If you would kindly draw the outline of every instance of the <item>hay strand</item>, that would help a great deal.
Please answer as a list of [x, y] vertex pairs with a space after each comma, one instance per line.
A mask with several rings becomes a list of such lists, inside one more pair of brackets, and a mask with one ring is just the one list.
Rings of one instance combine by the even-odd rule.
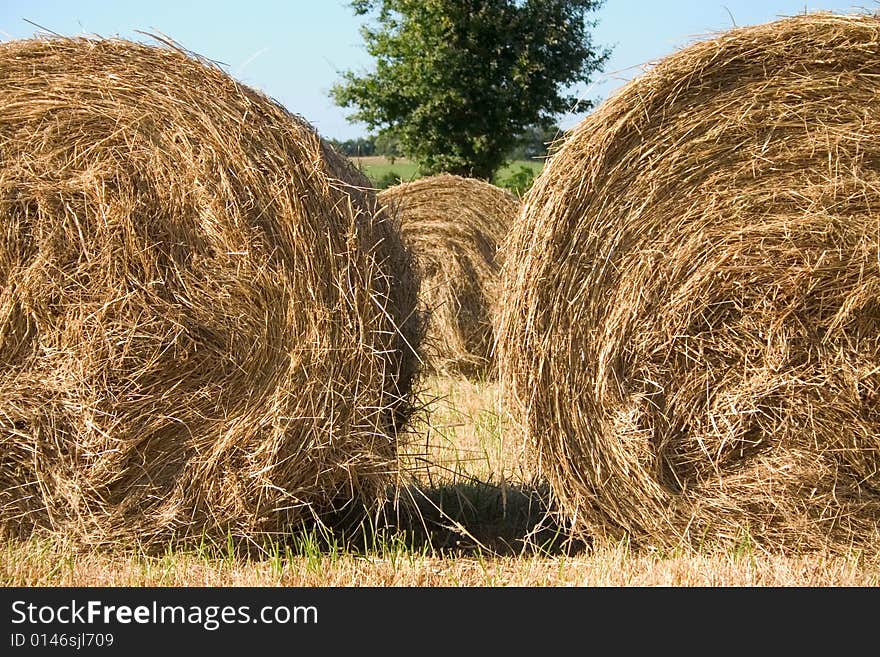
[[663, 60], [585, 119], [554, 155], [524, 201], [524, 209], [513, 231], [502, 277], [506, 300], [499, 337], [502, 378], [564, 513], [584, 535], [629, 537], [641, 545], [670, 546], [742, 542], [777, 550], [877, 548], [880, 507], [880, 213], [880, 19], [866, 15], [841, 16], [821, 12], [733, 30], [687, 47]]
[[485, 181], [447, 174], [441, 174], [399, 184], [378, 192], [378, 197], [392, 215], [398, 217], [404, 242], [412, 252], [420, 271], [421, 284], [420, 299], [428, 315], [425, 343], [426, 365], [429, 371], [477, 377], [490, 376], [492, 364], [494, 305], [497, 295], [496, 285], [500, 265], [497, 252], [519, 207], [519, 200], [508, 192]]
[[396, 428], [407, 416], [417, 360], [407, 344], [418, 346], [417, 284], [396, 228], [378, 212], [366, 179], [324, 143], [307, 123], [261, 94], [236, 82], [218, 67], [170, 46], [157, 47], [113, 39], [53, 38], [0, 43], [0, 529], [22, 535], [39, 528], [66, 533], [87, 546], [136, 540], [145, 545], [177, 537], [275, 532], [357, 504], [378, 505], [397, 473]]

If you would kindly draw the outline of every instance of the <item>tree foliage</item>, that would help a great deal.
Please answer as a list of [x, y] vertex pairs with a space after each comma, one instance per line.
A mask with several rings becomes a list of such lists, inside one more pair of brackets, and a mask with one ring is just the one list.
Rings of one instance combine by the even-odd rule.
[[363, 138], [350, 139], [342, 141], [334, 139], [327, 140], [340, 152], [348, 156], [369, 156], [377, 154], [376, 145], [373, 139], [369, 137]]
[[528, 128], [551, 126], [556, 115], [568, 111], [586, 111], [592, 104], [567, 92], [574, 84], [587, 82], [604, 63], [610, 52], [593, 46], [590, 30], [596, 23], [588, 15], [599, 8], [605, 0], [358, 0], [352, 3], [355, 12], [368, 20], [361, 30], [368, 51], [375, 61], [375, 70], [368, 73], [342, 72], [343, 81], [333, 87], [330, 94], [338, 105], [356, 109], [348, 118], [378, 129], [392, 131], [405, 154], [415, 159], [424, 173], [448, 172], [489, 179]]

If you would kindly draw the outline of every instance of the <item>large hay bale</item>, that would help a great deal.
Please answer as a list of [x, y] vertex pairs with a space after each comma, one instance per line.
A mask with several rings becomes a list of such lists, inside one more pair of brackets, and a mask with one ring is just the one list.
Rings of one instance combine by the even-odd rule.
[[582, 534], [633, 538], [637, 543], [670, 546], [750, 540], [775, 549], [877, 547], [880, 506], [880, 141], [880, 18], [815, 14], [734, 30], [690, 46], [663, 60], [582, 121], [547, 166], [529, 195], [513, 232], [502, 278], [506, 300], [498, 347], [505, 393], [512, 395], [562, 510]]
[[492, 362], [494, 304], [499, 267], [497, 252], [519, 208], [519, 200], [508, 192], [485, 181], [447, 174], [440, 174], [398, 184], [379, 192], [378, 199], [399, 221], [404, 242], [412, 252], [420, 270], [421, 286], [419, 297], [428, 315], [425, 343], [425, 358], [428, 371], [479, 377], [489, 375]]
[[417, 285], [395, 227], [378, 213], [367, 180], [323, 142], [308, 124], [266, 97], [237, 83], [220, 69], [173, 47], [156, 47], [123, 41], [57, 38], [14, 41], [0, 45], [0, 481], [0, 530], [23, 535], [38, 527], [64, 532], [89, 545], [135, 538], [144, 543], [188, 535], [283, 531], [291, 523], [320, 518], [355, 500], [368, 506], [380, 500], [397, 469], [396, 426], [407, 415], [418, 340]]

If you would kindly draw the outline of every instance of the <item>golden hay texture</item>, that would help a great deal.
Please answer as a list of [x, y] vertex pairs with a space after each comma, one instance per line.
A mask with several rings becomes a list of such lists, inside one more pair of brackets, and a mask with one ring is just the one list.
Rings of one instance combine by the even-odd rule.
[[511, 394], [562, 510], [582, 533], [617, 538], [626, 535], [639, 544], [669, 546], [750, 540], [771, 549], [877, 548], [880, 489], [880, 109], [880, 18], [818, 13], [725, 32], [667, 57], [584, 120], [552, 159], [529, 194], [513, 231], [502, 277], [507, 302], [499, 331], [499, 357], [506, 400]]
[[306, 122], [207, 63], [176, 49], [121, 41], [58, 38], [11, 41], [0, 47], [0, 529], [21, 535], [40, 528], [68, 533], [86, 545], [134, 539], [146, 543], [189, 535], [283, 531], [289, 523], [308, 522], [357, 499], [368, 505], [379, 500], [397, 472], [395, 425], [407, 415], [418, 344], [417, 283], [396, 229], [375, 212], [375, 194], [364, 191], [369, 182], [323, 142]]
[[492, 347], [494, 342], [493, 321], [499, 263], [496, 253], [507, 233], [519, 206], [519, 200], [508, 192], [485, 181], [446, 174], [439, 174], [396, 185], [379, 192], [378, 199], [399, 221], [404, 242], [412, 252], [420, 271], [421, 287], [419, 296], [428, 315], [425, 347], [427, 368], [438, 373], [483, 376], [490, 372]]

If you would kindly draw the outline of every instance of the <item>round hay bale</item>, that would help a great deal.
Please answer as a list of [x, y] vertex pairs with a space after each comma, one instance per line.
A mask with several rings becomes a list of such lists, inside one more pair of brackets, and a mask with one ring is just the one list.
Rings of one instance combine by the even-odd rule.
[[664, 546], [722, 544], [746, 540], [775, 549], [877, 548], [880, 507], [880, 117], [880, 18], [815, 14], [734, 30], [692, 45], [664, 59], [581, 122], [551, 160], [529, 194], [511, 236], [502, 278], [505, 300], [498, 347], [504, 395], [513, 401], [561, 509], [580, 533]]
[[396, 228], [375, 209], [375, 194], [365, 179], [303, 120], [261, 94], [237, 83], [219, 68], [175, 48], [112, 40], [57, 38], [0, 43], [0, 464], [0, 530], [19, 535], [40, 528], [68, 533], [84, 544], [167, 541], [175, 537], [273, 532], [363, 503], [367, 507], [379, 502], [397, 472], [396, 426], [408, 415], [418, 344], [417, 283]]
[[421, 285], [419, 297], [428, 315], [425, 343], [427, 371], [478, 377], [487, 375], [491, 368], [494, 337], [493, 322], [497, 280], [500, 264], [496, 254], [519, 208], [519, 201], [514, 195], [485, 181], [447, 174], [440, 174], [398, 184], [379, 192], [378, 199], [399, 221], [404, 242], [412, 252], [420, 272]]

